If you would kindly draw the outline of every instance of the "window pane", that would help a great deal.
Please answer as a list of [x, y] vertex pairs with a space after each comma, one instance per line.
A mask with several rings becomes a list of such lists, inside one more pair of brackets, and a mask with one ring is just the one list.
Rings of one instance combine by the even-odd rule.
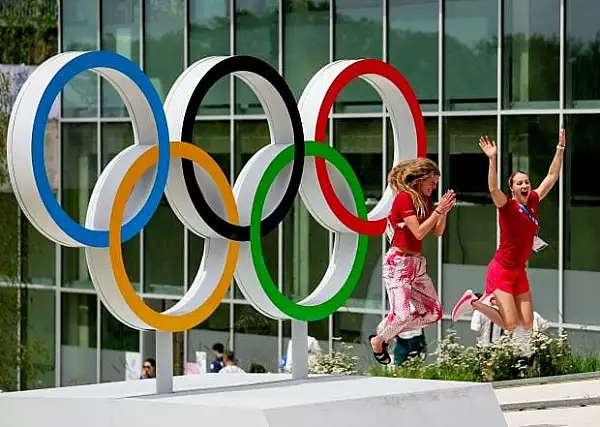
[[[335, 31], [334, 40], [334, 59], [340, 59], [383, 58], [383, 2], [375, 0], [364, 1], [358, 2], [354, 0], [336, 0], [334, 3], [335, 7], [334, 26]], [[358, 79], [348, 85], [340, 94], [336, 101], [334, 108], [336, 112], [382, 112], [382, 103], [381, 99], [375, 90], [371, 88], [369, 84]]]
[[[102, 168], [105, 168], [111, 160], [123, 150], [134, 143], [133, 129], [130, 123], [103, 123], [101, 132], [102, 138]], [[140, 238], [138, 233], [136, 236], [130, 239], [122, 245], [122, 250], [125, 267], [129, 278], [136, 291], [140, 289]]]
[[278, 353], [277, 349], [278, 341], [278, 322], [265, 316], [257, 311], [250, 305], [235, 304], [234, 307], [234, 352], [239, 366], [249, 373], [250, 367], [253, 363], [262, 365], [269, 372], [277, 372], [279, 362], [277, 358]]
[[[184, 360], [183, 347], [183, 342], [184, 332], [173, 333], [173, 375], [183, 375]], [[152, 358], [156, 359], [156, 335], [155, 331], [142, 331], [143, 337], [143, 347], [141, 357], [139, 364], [141, 376], [141, 365], [144, 360], [148, 358]], [[158, 312], [163, 312], [172, 307], [177, 303], [173, 300], [156, 299], [152, 298], [145, 298], [144, 301], [149, 307]]]
[[96, 383], [96, 361], [97, 337], [96, 333], [97, 317], [97, 300], [96, 295], [63, 293], [61, 303], [61, 386], [66, 386]]
[[0, 281], [5, 282], [11, 282], [15, 283], [19, 282], [19, 242], [20, 238], [19, 233], [19, 223], [20, 209], [14, 194], [11, 190], [6, 192], [0, 192], [0, 232], [2, 236], [0, 240]]
[[[189, 0], [189, 65], [203, 58], [216, 55], [230, 55], [230, 27], [231, 13], [229, 0]], [[224, 78], [208, 91], [199, 113], [200, 115], [213, 114], [230, 114], [230, 78]]]
[[112, 315], [101, 302], [101, 382], [122, 381], [127, 379], [138, 378], [141, 373], [141, 365], [137, 363], [140, 355], [139, 338], [139, 332], [125, 325]]
[[[503, 118], [502, 161], [502, 175], [501, 187], [505, 193], [509, 194], [508, 179], [511, 173], [518, 170], [526, 171], [530, 177], [532, 188], [536, 188], [546, 176], [557, 146], [559, 125], [558, 116], [542, 115], [544, 116], [511, 116]], [[551, 321], [558, 321], [558, 276], [557, 272], [558, 264], [558, 183], [540, 203], [538, 211], [540, 226], [540, 237], [550, 245], [538, 254], [532, 252], [528, 265], [527, 272], [534, 300], [535, 310], [543, 317]]]
[[438, 0], [388, 0], [389, 38], [388, 58], [389, 63], [396, 67], [408, 80], [419, 100], [423, 110], [437, 110], [438, 96]]
[[[334, 146], [342, 154], [352, 167], [358, 178], [365, 197], [367, 211], [372, 210], [381, 199], [384, 173], [383, 168], [383, 119], [339, 119], [334, 121]], [[369, 236], [368, 241], [368, 249], [365, 264], [358, 284], [351, 296], [346, 302], [346, 306], [381, 309], [382, 305], [381, 267], [382, 245], [382, 236]]]
[[184, 0], [146, 0], [145, 5], [145, 33], [144, 56], [144, 69], [162, 100], [164, 101], [172, 85], [182, 72], [184, 65], [184, 37], [183, 32], [185, 19], [184, 14]]
[[[422, 252], [427, 260], [427, 273], [437, 285], [438, 267], [438, 240], [436, 236], [429, 232], [423, 241], [423, 245]], [[424, 119], [426, 128], [427, 144], [427, 158], [428, 158], [439, 164], [438, 144], [439, 132], [438, 118], [426, 117]], [[394, 145], [393, 144], [393, 132], [389, 118], [387, 121], [387, 159], [388, 165], [386, 171], [390, 171], [393, 166]], [[432, 193], [432, 198], [435, 204], [438, 200], [438, 192], [437, 190]], [[438, 187], [442, 185], [440, 180]], [[449, 233], [447, 227], [445, 233]], [[386, 175], [386, 186], [387, 184], [387, 173]]]
[[283, 3], [284, 10], [283, 33], [284, 46], [283, 51], [284, 59], [283, 64], [284, 76], [298, 101], [306, 85], [316, 72], [329, 62], [329, 2], [325, 1], [308, 2], [304, 0], [290, 0]]
[[[62, 52], [73, 51], [86, 51], [98, 49], [97, 41], [98, 27], [97, 4], [91, 1], [63, 0], [61, 4], [61, 18]], [[62, 93], [62, 117], [96, 117], [98, 100], [97, 87], [97, 75], [91, 71], [84, 71], [68, 83]]]
[[559, 70], [559, 0], [506, 0], [504, 4], [504, 37], [503, 41], [504, 85], [504, 106], [510, 108], [558, 108]]
[[0, 351], [0, 366], [2, 366], [0, 373], [0, 389], [6, 391], [17, 391], [17, 368], [16, 357], [18, 353], [18, 332], [19, 318], [18, 291], [16, 287], [0, 287], [0, 309], [2, 314], [0, 317], [0, 338], [2, 345], [2, 351]]
[[25, 327], [21, 330], [22, 340], [34, 365], [23, 373], [23, 381], [21, 387], [23, 389], [46, 388], [55, 386], [55, 290], [40, 290], [23, 288], [21, 294], [23, 323]]
[[[234, 163], [235, 167], [236, 179], [245, 165], [255, 153], [266, 145], [270, 143], [270, 136], [268, 126], [266, 121], [245, 121], [235, 123], [235, 158]], [[262, 237], [262, 252], [267, 268], [270, 273], [272, 279], [276, 284], [278, 281], [278, 228], [276, 228], [265, 236]], [[235, 291], [235, 298], [244, 298], [240, 291], [236, 286]]]
[[565, 244], [564, 303], [564, 320], [569, 323], [600, 324], [600, 314], [597, 308], [597, 302], [600, 297], [600, 266], [597, 261], [600, 257], [600, 248], [598, 244], [600, 240], [600, 190], [592, 176], [597, 169], [600, 156], [600, 148], [598, 144], [598, 132], [600, 132], [600, 117], [596, 115], [572, 115], [566, 117], [567, 143], [565, 166]]
[[600, 12], [600, 3], [594, 0], [570, 0], [565, 3], [566, 10], [565, 73], [566, 101], [567, 107], [578, 108], [598, 108], [600, 104], [600, 57], [598, 53], [599, 42], [598, 33], [598, 16]]
[[600, 332], [587, 330], [566, 330], [573, 353], [577, 355], [593, 355], [596, 357], [600, 350]]
[[445, 0], [445, 15], [444, 56], [445, 76], [444, 85], [445, 109], [452, 110], [467, 110], [496, 109], [497, 97], [497, 61], [498, 9], [497, 0]]
[[[62, 158], [61, 163], [63, 167], [61, 179], [62, 193], [62, 207], [71, 218], [80, 224], [84, 224], [88, 205], [93, 188], [97, 179], [97, 128], [95, 123], [62, 123], [61, 143]], [[93, 288], [91, 282], [87, 265], [84, 248], [74, 248], [62, 246], [62, 273], [63, 287]]]
[[163, 195], [159, 207], [144, 230], [144, 248], [145, 252], [144, 269], [145, 273], [144, 280], [144, 292], [168, 295], [182, 295], [184, 288], [183, 284], [184, 252], [184, 227], [170, 207], [165, 196]]
[[[237, 0], [235, 16], [235, 54], [255, 56], [267, 62], [274, 68], [278, 70], [278, 0]], [[235, 112], [239, 114], [265, 114], [256, 96], [244, 83], [236, 78], [235, 91], [235, 97], [236, 101]]]
[[[368, 341], [369, 335], [374, 334], [378, 325], [381, 320], [383, 315], [340, 312], [333, 313], [333, 350], [347, 353], [358, 358], [356, 362], [359, 369], [363, 369], [368, 368], [374, 364], [373, 357]], [[351, 345], [351, 349], [345, 348]]]
[[216, 310], [210, 317], [200, 324], [189, 330], [188, 341], [188, 352], [186, 362], [199, 364], [200, 372], [209, 372], [211, 363], [215, 358], [211, 349], [215, 343], [222, 343], [226, 349], [231, 348], [230, 337], [230, 304], [225, 303], [221, 303]]
[[443, 242], [443, 310], [448, 313], [467, 288], [476, 291], [484, 289], [487, 266], [496, 248], [496, 209], [489, 195], [487, 180], [489, 161], [478, 145], [479, 136], [486, 134], [493, 140], [497, 139], [497, 118], [478, 117], [474, 118], [458, 118], [450, 117], [445, 120], [443, 173], [441, 179], [443, 192], [451, 188], [456, 192], [457, 203], [448, 216]]
[[[104, 0], [101, 2], [102, 8], [102, 50], [115, 52], [139, 64], [140, 44], [139, 40], [140, 32], [140, 9], [139, 0], [124, 1], [122, 0]], [[122, 100], [112, 85], [105, 80], [101, 78], [102, 94], [102, 116], [107, 117], [127, 117], [128, 113]]]
[[[39, 232], [19, 208], [21, 219], [21, 273], [23, 282], [41, 285], [55, 285], [55, 258], [56, 244]], [[60, 176], [59, 165], [61, 144], [59, 136], [59, 122], [55, 118], [46, 122], [44, 155], [46, 171], [54, 197], [57, 197]], [[15, 217], [0, 218], [0, 222], [10, 220]], [[6, 234], [0, 234], [9, 238], [10, 234], [7, 229]], [[18, 251], [8, 253], [16, 256]], [[9, 239], [2, 244], [11, 244]]]
[[[210, 155], [217, 163], [231, 183], [230, 176], [231, 165], [230, 154], [230, 121], [207, 122], [201, 121], [195, 124], [193, 138], [193, 143], [199, 146], [210, 154]], [[188, 286], [192, 284], [197, 274], [202, 260], [204, 248], [204, 239], [188, 230], [187, 229], [189, 250], [188, 257]]]

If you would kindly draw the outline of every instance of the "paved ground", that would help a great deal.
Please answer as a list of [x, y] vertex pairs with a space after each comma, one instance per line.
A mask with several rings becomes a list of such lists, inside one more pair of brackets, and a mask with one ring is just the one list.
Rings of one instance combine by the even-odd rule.
[[568, 408], [560, 409], [536, 410], [517, 412], [510, 412], [504, 414], [509, 427], [598, 427], [600, 424], [600, 406], [591, 406], [587, 407]]
[[[507, 408], [514, 408], [518, 406], [524, 406], [543, 407], [544, 405], [553, 406], [561, 405], [566, 406], [572, 405], [573, 407], [562, 408], [514, 410], [505, 411], [505, 417], [509, 427], [600, 427], [600, 380], [588, 380], [586, 381], [578, 381], [497, 389], [496, 394], [500, 404]], [[587, 401], [594, 404], [590, 406], [576, 406]]]

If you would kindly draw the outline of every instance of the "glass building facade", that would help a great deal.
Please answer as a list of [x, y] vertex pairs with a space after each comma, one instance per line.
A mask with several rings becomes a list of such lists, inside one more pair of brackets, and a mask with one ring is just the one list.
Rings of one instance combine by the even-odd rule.
[[[446, 314], [441, 322], [425, 330], [431, 352], [448, 327], [457, 328], [466, 344], [475, 342], [467, 318], [452, 325], [448, 313], [465, 289], [483, 289], [486, 267], [498, 242], [497, 214], [487, 191], [487, 159], [476, 144], [481, 133], [497, 140], [504, 191], [511, 170], [528, 170], [534, 187], [544, 178], [554, 154], [560, 122], [567, 127], [567, 147], [561, 180], [540, 206], [541, 237], [551, 245], [532, 257], [528, 268], [536, 310], [556, 328], [567, 330], [576, 351], [595, 351], [600, 334], [600, 191], [591, 173], [600, 162], [600, 28], [600, 3], [594, 0], [289, 0], [62, 0], [59, 4], [59, 51], [103, 49], [120, 53], [141, 66], [163, 99], [183, 69], [205, 56], [248, 54], [265, 60], [282, 74], [298, 99], [308, 81], [323, 66], [338, 59], [377, 58], [391, 63], [408, 79], [420, 101], [427, 129], [428, 156], [438, 162], [443, 172], [437, 196], [451, 187], [459, 199], [442, 238], [427, 237], [423, 249]], [[51, 363], [39, 381], [21, 384], [22, 389], [124, 380], [130, 355], [154, 356], [155, 334], [133, 330], [121, 324], [102, 306], [91, 284], [83, 249], [60, 247], [40, 235], [21, 214], [0, 219], [19, 233], [17, 238], [0, 241], [3, 275], [25, 285], [1, 289], [20, 298], [23, 315], [18, 329], [21, 339], [37, 340], [46, 347]], [[75, 78], [63, 91], [56, 149], [48, 151], [57, 165], [56, 194], [68, 214], [83, 223], [93, 185], [106, 163], [134, 140], [127, 109], [113, 88], [90, 71]], [[169, 308], [183, 295], [200, 265], [204, 241], [184, 228], [165, 200], [141, 234], [123, 245], [127, 274], [148, 304], [159, 311]], [[272, 320], [258, 313], [233, 283], [228, 296], [209, 319], [186, 333], [173, 334], [176, 368], [181, 373], [183, 363], [196, 360], [197, 351], [209, 352], [214, 341], [233, 349], [243, 368], [256, 361], [275, 373], [291, 334], [291, 323]], [[328, 130], [329, 142], [347, 158], [359, 177], [370, 208], [380, 199], [393, 158], [390, 120], [377, 94], [367, 83], [357, 80], [344, 89], [334, 106]], [[221, 81], [210, 90], [198, 112], [193, 142], [210, 152], [233, 183], [247, 160], [271, 139], [262, 107], [248, 87], [233, 77]], [[268, 269], [287, 297], [307, 296], [318, 284], [327, 267], [333, 237], [310, 216], [298, 196], [292, 211], [277, 229], [262, 239]], [[379, 265], [387, 246], [382, 237], [370, 237], [366, 264], [357, 288], [345, 306], [325, 320], [309, 323], [309, 331], [327, 352], [349, 342], [364, 363], [372, 362], [366, 340], [388, 308]], [[14, 196], [3, 192], [3, 203], [17, 212]]]

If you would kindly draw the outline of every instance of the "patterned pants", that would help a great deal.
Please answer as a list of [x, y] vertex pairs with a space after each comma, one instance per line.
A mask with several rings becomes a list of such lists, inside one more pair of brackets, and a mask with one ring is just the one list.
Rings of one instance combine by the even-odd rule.
[[383, 338], [386, 342], [396, 337], [399, 333], [409, 330], [415, 330], [434, 323], [440, 320], [443, 314], [433, 282], [426, 272], [426, 259], [421, 255], [405, 255], [392, 248], [387, 253], [382, 269], [383, 277], [390, 305], [390, 312], [382, 321], [377, 328], [377, 334]]

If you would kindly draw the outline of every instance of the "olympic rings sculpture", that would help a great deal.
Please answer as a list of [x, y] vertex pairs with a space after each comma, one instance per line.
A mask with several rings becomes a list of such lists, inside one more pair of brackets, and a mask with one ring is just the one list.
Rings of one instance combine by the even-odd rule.
[[[281, 75], [267, 63], [252, 56], [224, 56], [203, 58], [186, 69], [174, 83], [163, 104], [149, 80], [137, 65], [120, 55], [104, 51], [59, 53], [39, 66], [22, 86], [10, 116], [7, 146], [8, 171], [18, 203], [32, 224], [49, 239], [65, 246], [84, 247], [92, 282], [105, 307], [118, 319], [132, 328], [174, 332], [187, 330], [208, 318], [217, 308], [235, 277], [244, 296], [262, 313], [274, 319], [312, 321], [324, 318], [342, 306], [357, 285], [366, 257], [368, 235], [382, 235], [393, 197], [388, 187], [374, 209], [367, 214], [360, 182], [343, 156], [325, 143], [328, 118], [338, 93], [356, 77], [365, 80], [379, 93], [390, 115], [394, 136], [394, 162], [426, 154], [425, 126], [417, 99], [406, 79], [392, 65], [373, 59], [336, 61], [321, 68], [308, 83], [298, 103]], [[91, 195], [84, 226], [70, 218], [52, 194], [44, 163], [44, 136], [47, 117], [55, 98], [74, 76], [89, 69], [103, 77], [117, 90], [129, 111], [135, 142], [113, 158], [100, 175]], [[206, 239], [203, 260], [189, 290], [176, 305], [161, 314], [148, 307], [132, 288], [123, 263], [121, 244], [135, 236], [149, 221], [159, 205], [163, 192], [179, 220], [194, 233]], [[206, 93], [218, 80], [233, 73], [252, 89], [264, 108], [272, 140], [248, 161], [232, 187], [215, 161], [201, 148], [191, 144], [195, 118]], [[266, 268], [261, 249], [261, 238], [279, 225], [290, 210], [298, 193], [313, 218], [336, 235], [328, 270], [313, 293], [299, 302], [291, 301], [279, 291]]]

